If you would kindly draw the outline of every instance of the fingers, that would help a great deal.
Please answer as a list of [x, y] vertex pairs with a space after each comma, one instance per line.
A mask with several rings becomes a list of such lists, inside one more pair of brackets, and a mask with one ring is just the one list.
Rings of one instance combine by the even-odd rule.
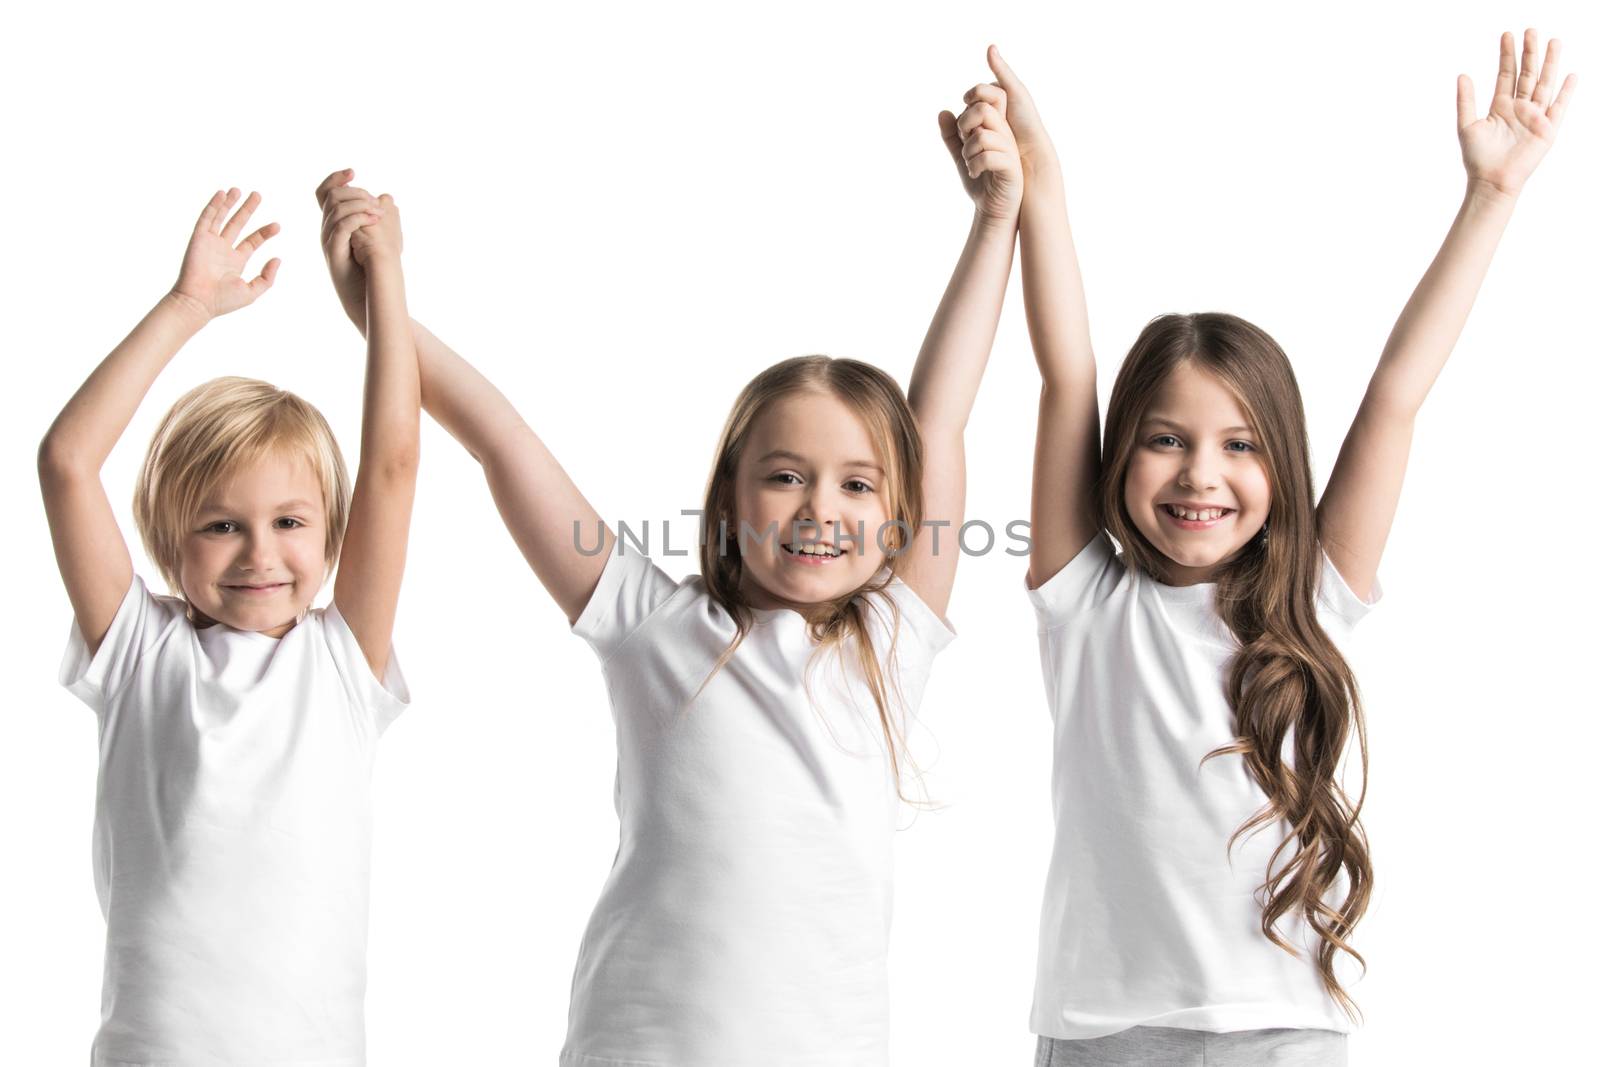
[[273, 257], [264, 267], [260, 274], [248, 284], [252, 300], [271, 288], [281, 263], [280, 259]]
[[962, 146], [962, 158], [969, 166], [974, 157], [986, 151], [1004, 151], [1009, 145], [1011, 139], [996, 131], [982, 129], [965, 139]]
[[347, 198], [325, 208], [321, 237], [324, 244], [338, 231], [342, 224], [352, 217], [358, 219], [356, 225], [361, 225], [377, 219], [382, 213], [380, 202], [367, 196], [363, 195]]
[[220, 234], [230, 245], [237, 240], [239, 234], [260, 203], [261, 198], [259, 193], [252, 191], [227, 222]]
[[220, 232], [223, 217], [237, 199], [240, 191], [236, 188], [216, 193], [201, 214], [196, 226], [196, 233], [206, 232], [214, 235]]
[[356, 233], [368, 225], [378, 220], [376, 215], [359, 212], [349, 216], [339, 223], [324, 240], [325, 247], [335, 254], [341, 250], [348, 249]]
[[279, 232], [280, 228], [278, 224], [274, 222], [261, 227], [247, 237], [237, 246], [237, 250], [243, 252], [247, 259], [268, 240]]
[[1523, 48], [1519, 71], [1516, 80], [1515, 95], [1517, 99], [1531, 99], [1538, 70], [1537, 35], [1532, 28], [1525, 30]]
[[1474, 88], [1471, 79], [1466, 74], [1458, 75], [1457, 84], [1457, 104], [1458, 132], [1464, 130], [1476, 120], [1476, 110]]
[[938, 122], [942, 139], [956, 164], [965, 170], [965, 162], [962, 152], [962, 138], [956, 123], [955, 115], [948, 111], [941, 111], [938, 116]]
[[981, 102], [968, 107], [956, 120], [957, 131], [964, 137], [970, 136], [979, 129], [985, 129], [996, 131], [1006, 128], [1006, 122], [993, 106]]
[[346, 169], [330, 173], [316, 188], [315, 194], [319, 207], [324, 205], [329, 195], [336, 189], [345, 185], [353, 179], [354, 172], [350, 167]]
[[225, 195], [225, 191], [219, 189], [207, 203], [198, 217], [195, 228], [195, 234], [214, 232], [215, 221], [222, 210]]
[[1020, 98], [1029, 97], [1026, 88], [1002, 57], [996, 45], [990, 45], [987, 51], [987, 60], [991, 71], [995, 74], [1001, 88], [1007, 92]]
[[997, 112], [1001, 120], [1005, 118], [1007, 107], [1007, 98], [1004, 88], [988, 83], [980, 83], [969, 90], [963, 97], [963, 102], [970, 106], [981, 102], [990, 106]]
[[1542, 68], [1531, 95], [1532, 102], [1539, 107], [1549, 107], [1558, 71], [1561, 46], [1559, 39], [1552, 38], [1548, 43]]
[[324, 211], [328, 210], [329, 205], [342, 203], [351, 199], [362, 199], [371, 201], [375, 204], [377, 199], [365, 189], [351, 185], [344, 185], [333, 188], [327, 194], [323, 205]]
[[1515, 83], [1516, 67], [1513, 38], [1509, 31], [1501, 34], [1500, 45], [1499, 65], [1494, 95], [1497, 100], [1511, 95]]
[[1013, 153], [1002, 151], [988, 150], [975, 155], [966, 162], [967, 171], [972, 178], [977, 178], [986, 173], [1014, 170], [1016, 165]]
[[962, 157], [966, 164], [966, 172], [975, 178], [989, 170], [1006, 170], [1001, 161], [1016, 155], [1016, 149], [1011, 148], [1011, 139], [989, 130], [982, 130], [973, 138], [968, 138], [962, 146]]
[[1560, 91], [1546, 113], [1554, 127], [1559, 128], [1572, 96], [1575, 92], [1577, 83], [1577, 75], [1569, 74], [1563, 83]]

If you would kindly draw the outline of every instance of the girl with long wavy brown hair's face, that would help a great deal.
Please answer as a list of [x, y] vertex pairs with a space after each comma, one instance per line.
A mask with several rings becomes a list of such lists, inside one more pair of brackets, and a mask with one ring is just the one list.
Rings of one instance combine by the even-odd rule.
[[1124, 478], [1123, 504], [1134, 526], [1167, 561], [1166, 580], [1173, 585], [1209, 581], [1217, 568], [1229, 561], [1264, 530], [1271, 505], [1271, 479], [1262, 441], [1237, 396], [1219, 376], [1187, 359], [1173, 367], [1149, 401], [1133, 435]]

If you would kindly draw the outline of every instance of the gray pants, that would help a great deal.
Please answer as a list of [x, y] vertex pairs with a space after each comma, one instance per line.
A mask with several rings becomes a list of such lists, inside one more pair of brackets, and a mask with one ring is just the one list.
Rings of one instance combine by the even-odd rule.
[[1073, 1040], [1039, 1037], [1034, 1067], [1344, 1067], [1347, 1063], [1347, 1035], [1319, 1029], [1264, 1029], [1229, 1032], [1218, 1032], [1139, 1026], [1100, 1038]]

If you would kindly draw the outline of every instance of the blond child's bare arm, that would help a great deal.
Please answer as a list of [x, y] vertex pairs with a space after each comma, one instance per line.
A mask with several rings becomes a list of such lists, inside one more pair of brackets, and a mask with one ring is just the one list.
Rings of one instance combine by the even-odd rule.
[[398, 208], [387, 194], [378, 199], [378, 211], [366, 214], [349, 239], [353, 256], [363, 269], [366, 283], [367, 349], [360, 459], [334, 592], [334, 602], [355, 635], [374, 674], [381, 678], [386, 670], [406, 554], [419, 460], [420, 390], [418, 364], [407, 311], [401, 258], [402, 238]]
[[254, 192], [228, 217], [240, 194], [234, 189], [217, 192], [205, 206], [191, 235], [177, 282], [120, 344], [109, 353], [67, 403], [42, 440], [38, 457], [39, 478], [56, 557], [80, 631], [91, 653], [99, 647], [132, 581], [132, 561], [100, 479], [100, 470], [157, 376], [181, 347], [211, 319], [250, 304], [273, 284], [280, 261], [272, 258], [255, 279], [246, 282], [242, 273], [251, 255], [279, 229], [274, 222], [261, 227], [242, 240], [238, 236], [260, 202]]

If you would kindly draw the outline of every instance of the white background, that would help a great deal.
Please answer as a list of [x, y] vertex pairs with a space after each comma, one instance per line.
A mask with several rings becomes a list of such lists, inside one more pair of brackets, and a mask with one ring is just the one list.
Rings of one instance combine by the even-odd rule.
[[[1595, 328], [1600, 21], [1582, 4], [1137, 5], [988, 4], [873, 12], [816, 3], [690, 11], [661, 6], [553, 12], [456, 2], [406, 11], [328, 6], [30, 7], [9, 14], [4, 57], [7, 382], [6, 671], [19, 691], [0, 721], [0, 1062], [82, 1063], [98, 1017], [102, 927], [88, 858], [96, 761], [94, 718], [53, 680], [69, 622], [31, 466], [39, 436], [78, 383], [172, 282], [192, 220], [215, 187], [259, 188], [285, 266], [272, 293], [203, 331], [159, 380], [102, 474], [143, 574], [128, 505], [137, 464], [157, 418], [181, 391], [219, 373], [256, 375], [300, 392], [326, 411], [349, 452], [357, 440], [363, 349], [325, 282], [312, 187], [339, 166], [402, 204], [411, 309], [504, 388], [608, 520], [662, 518], [698, 504], [716, 435], [738, 387], [768, 362], [808, 351], [865, 358], [905, 379], [971, 217], [934, 122], [977, 79], [992, 39], [1029, 83], [1062, 154], [1105, 392], [1140, 325], [1161, 311], [1230, 310], [1262, 324], [1291, 354], [1305, 394], [1318, 478], [1325, 477], [1394, 317], [1443, 237], [1463, 189], [1454, 125], [1454, 76], [1468, 71], [1488, 104], [1498, 32], [1532, 24], [1567, 41], [1567, 66], [1592, 79], [1515, 215], [1461, 342], [1421, 417], [1404, 501], [1381, 572], [1387, 594], [1352, 648], [1370, 718], [1376, 901], [1359, 934], [1371, 974], [1356, 990], [1369, 1022], [1352, 1040], [1352, 1064], [1574, 1063], [1594, 1005], [1594, 692]], [[472, 462], [428, 422], [426, 453], [396, 642], [417, 701], [385, 739], [379, 764], [368, 1027], [372, 1065], [552, 1063], [561, 1043], [577, 941], [615, 850], [612, 730], [598, 667], [513, 549]], [[962, 636], [941, 659], [924, 710], [938, 741], [923, 759], [939, 810], [908, 817], [899, 841], [893, 980], [895, 1064], [1026, 1064], [1037, 908], [1050, 845], [1048, 724], [1020, 558], [965, 559], [949, 614]], [[970, 514], [999, 526], [1026, 514], [1037, 382], [1015, 280], [970, 431]]]

